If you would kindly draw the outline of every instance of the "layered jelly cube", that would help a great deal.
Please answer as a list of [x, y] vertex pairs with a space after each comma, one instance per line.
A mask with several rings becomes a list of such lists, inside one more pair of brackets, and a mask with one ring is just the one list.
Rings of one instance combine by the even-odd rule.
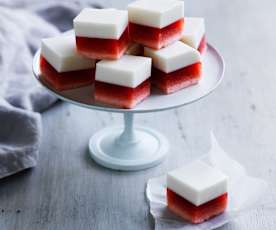
[[128, 21], [128, 15], [127, 11], [122, 10], [110, 9], [95, 9], [85, 8], [74, 20], [74, 28], [76, 36], [76, 41], [77, 51], [83, 55], [90, 58], [99, 59], [117, 59], [121, 57], [124, 53], [128, 47], [129, 40]]
[[200, 53], [195, 49], [183, 43], [183, 42], [178, 41], [164, 48], [157, 50], [145, 47], [144, 50], [144, 55], [152, 58], [153, 62], [153, 67], [151, 79], [152, 84], [154, 85], [166, 94], [174, 93], [179, 90], [198, 83], [201, 76], [202, 68]]
[[57, 90], [64, 90], [71, 89], [92, 84], [94, 82], [95, 72], [95, 60], [88, 59], [80, 55], [76, 52], [75, 43], [75, 37], [72, 35], [60, 36], [48, 38], [42, 40], [40, 62], [40, 68], [42, 79], [45, 81]]
[[228, 197], [227, 188], [227, 176], [215, 168], [210, 166], [203, 162], [199, 161], [195, 161], [183, 167], [170, 172], [167, 175], [167, 200], [168, 208], [173, 212], [184, 219], [193, 223], [200, 223], [222, 213], [226, 209]]
[[196, 49], [201, 53], [203, 53], [206, 48], [206, 42], [205, 27], [205, 23], [203, 18], [195, 17], [185, 17], [185, 29], [182, 34], [181, 41], [190, 46]]
[[156, 49], [159, 49], [168, 45], [181, 38], [182, 33], [184, 26], [184, 2], [176, 0], [138, 0], [128, 5], [129, 25], [130, 39], [145, 46]]
[[117, 107], [122, 108], [132, 108], [149, 96], [150, 92], [150, 83], [148, 79], [151, 74], [151, 58], [129, 55], [124, 55], [123, 57], [117, 60], [103, 60], [99, 61], [96, 65], [96, 72], [95, 91], [94, 96], [96, 102], [106, 104]]

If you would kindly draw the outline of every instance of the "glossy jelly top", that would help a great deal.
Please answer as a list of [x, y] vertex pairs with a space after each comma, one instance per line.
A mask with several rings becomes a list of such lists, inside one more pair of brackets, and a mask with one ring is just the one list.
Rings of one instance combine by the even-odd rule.
[[195, 161], [183, 167], [170, 172], [167, 175], [167, 187], [190, 202], [197, 206], [198, 206], [218, 197], [219, 196], [227, 192], [227, 176], [217, 169], [208, 165], [201, 161]]
[[158, 28], [162, 28], [184, 17], [184, 2], [177, 0], [138, 0], [128, 5], [128, 9], [129, 19], [130, 22], [142, 25]]
[[196, 49], [198, 48], [200, 43], [202, 39], [205, 34], [205, 25], [204, 18], [194, 17], [185, 17], [185, 28], [182, 35], [181, 41], [182, 41], [187, 44]]
[[119, 39], [122, 34], [126, 28], [128, 24], [128, 12], [124, 10], [110, 9], [100, 9], [84, 8], [80, 13], [73, 21], [74, 23], [74, 28], [76, 36], [96, 38], [111, 39]]
[[195, 49], [183, 43], [183, 42], [178, 41], [164, 48], [157, 50], [146, 47], [144, 49], [144, 55], [152, 58], [153, 60], [153, 66], [158, 69], [166, 73], [169, 73], [174, 71], [185, 67], [201, 61], [201, 57], [199, 52]]
[[102, 60], [96, 64], [96, 80], [99, 81], [117, 85], [133, 88], [135, 88], [145, 80], [150, 77], [151, 73], [151, 59], [146, 57], [128, 55], [124, 55], [123, 57], [117, 60]]
[[41, 50], [41, 54], [54, 69], [58, 72], [62, 72], [73, 71], [91, 68], [95, 68], [95, 60], [89, 59], [82, 56], [76, 52], [76, 44], [74, 35], [66, 34], [68, 35], [61, 35], [54, 37], [42, 39]]

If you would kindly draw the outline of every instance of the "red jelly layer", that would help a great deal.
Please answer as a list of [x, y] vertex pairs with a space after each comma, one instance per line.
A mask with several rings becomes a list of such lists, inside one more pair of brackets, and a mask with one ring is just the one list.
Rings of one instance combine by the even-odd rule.
[[46, 60], [43, 56], [40, 56], [40, 67], [42, 78], [43, 79], [53, 87], [57, 90], [61, 91], [62, 90], [66, 90], [80, 87], [92, 84], [94, 82], [95, 74], [95, 69], [89, 69], [73, 71], [63, 72], [60, 73], [55, 70]]
[[226, 208], [227, 206], [227, 192], [222, 195], [214, 199], [199, 206], [196, 206], [177, 194], [171, 190], [167, 188], [167, 198], [168, 208], [173, 212], [184, 219], [196, 224], [201, 223], [206, 220], [210, 219], [210, 218], [222, 213]]
[[200, 79], [202, 70], [200, 62], [188, 66], [172, 72], [170, 73], [166, 73], [155, 68], [153, 68], [152, 73], [151, 81], [153, 85], [154, 85], [158, 88], [163, 92], [167, 94], [169, 94], [175, 92], [179, 90], [198, 83], [199, 79]]
[[81, 37], [77, 36], [76, 39], [76, 43], [77, 51], [87, 57], [94, 59], [118, 59], [121, 57], [128, 47], [129, 41], [129, 33], [128, 26], [118, 40], [114, 39], [107, 39], [95, 38]]
[[95, 92], [94, 96], [96, 101], [102, 103], [122, 108], [132, 108], [135, 106], [147, 97], [149, 96], [150, 92], [150, 84], [149, 80], [146, 80], [138, 86], [136, 88], [132, 88], [121, 86], [106, 83], [97, 81], [95, 81]]
[[201, 54], [206, 50], [207, 44], [206, 38], [205, 34], [202, 38], [198, 48], [198, 50]]
[[145, 46], [150, 47], [155, 49], [159, 49], [168, 45], [180, 39], [184, 28], [184, 19], [181, 19], [161, 29], [142, 25], [137, 24], [133, 23], [129, 23], [129, 31], [131, 40], [132, 40]]

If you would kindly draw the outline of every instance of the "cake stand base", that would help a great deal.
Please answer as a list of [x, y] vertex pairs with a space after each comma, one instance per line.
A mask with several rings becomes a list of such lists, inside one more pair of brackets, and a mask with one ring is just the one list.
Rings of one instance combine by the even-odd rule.
[[92, 136], [89, 142], [89, 146], [90, 156], [99, 164], [105, 167], [118, 170], [129, 171], [140, 170], [152, 167], [162, 162], [168, 152], [169, 146], [167, 139], [160, 133], [147, 127], [137, 127], [133, 128], [133, 114], [125, 114], [125, 127], [110, 127], [102, 129]]

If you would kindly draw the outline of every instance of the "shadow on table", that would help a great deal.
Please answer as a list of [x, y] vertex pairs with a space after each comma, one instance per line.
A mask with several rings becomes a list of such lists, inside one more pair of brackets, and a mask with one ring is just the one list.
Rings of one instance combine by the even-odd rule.
[[7, 185], [17, 183], [20, 181], [24, 181], [23, 182], [28, 179], [32, 172], [33, 168], [29, 168], [15, 174], [8, 176], [4, 178], [0, 179], [0, 189], [1, 191], [1, 187]]
[[9, 199], [7, 198], [16, 195], [18, 192], [18, 188], [20, 188], [24, 187], [28, 183], [31, 178], [32, 172], [33, 172], [33, 168], [29, 168], [31, 169], [27, 169], [13, 175], [0, 179], [0, 201], [3, 199]]

